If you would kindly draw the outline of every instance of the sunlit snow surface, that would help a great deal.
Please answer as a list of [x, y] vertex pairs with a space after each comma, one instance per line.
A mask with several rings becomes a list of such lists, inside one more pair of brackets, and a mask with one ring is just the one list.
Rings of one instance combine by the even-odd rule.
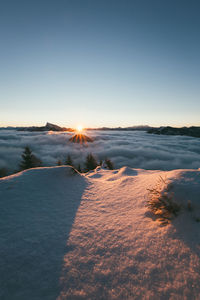
[[[200, 292], [200, 224], [194, 220], [200, 216], [200, 170], [148, 171], [124, 167], [117, 170], [110, 171], [99, 168], [85, 175], [74, 174], [70, 167], [60, 167], [32, 169], [0, 180], [0, 232], [1, 244], [0, 267], [1, 271], [0, 284], [0, 299], [47, 299], [112, 299], [198, 299]], [[163, 227], [155, 220], [146, 207], [146, 202], [148, 194], [147, 188], [154, 187], [160, 176], [170, 181], [173, 186], [174, 199], [183, 206], [179, 215], [170, 225]], [[193, 211], [186, 210], [188, 199], [192, 202]]]
[[51, 166], [56, 165], [58, 160], [65, 161], [69, 153], [77, 166], [80, 162], [82, 168], [86, 155], [91, 152], [96, 156], [98, 160], [108, 157], [114, 162], [115, 168], [119, 168], [125, 166], [136, 168], [151, 169], [166, 170], [192, 168], [199, 168], [200, 154], [200, 139], [184, 136], [174, 136], [154, 135], [139, 131], [90, 131], [83, 133], [95, 140], [94, 142], [83, 145], [68, 142], [75, 133], [49, 132], [22, 132], [14, 130], [0, 130], [0, 168], [5, 167], [11, 170], [18, 169], [24, 147], [28, 145], [42, 161], [44, 166]]

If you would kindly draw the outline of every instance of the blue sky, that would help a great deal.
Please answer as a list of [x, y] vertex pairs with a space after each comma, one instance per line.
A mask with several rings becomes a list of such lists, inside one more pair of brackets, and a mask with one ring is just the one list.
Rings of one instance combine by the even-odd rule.
[[200, 125], [200, 6], [199, 1], [157, 1], [153, 0], [123, 1], [53, 0], [33, 1], [5, 1], [1, 0], [0, 6], [0, 126], [13, 125], [42, 125], [47, 121], [64, 126], [75, 126], [80, 123], [87, 127], [110, 126], [128, 126], [140, 124], [146, 124], [155, 126], [164, 125], [182, 126], [187, 125]]

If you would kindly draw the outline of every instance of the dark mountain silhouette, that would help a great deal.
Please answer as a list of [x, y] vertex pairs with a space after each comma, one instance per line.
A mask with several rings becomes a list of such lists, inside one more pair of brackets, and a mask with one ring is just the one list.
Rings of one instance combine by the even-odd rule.
[[147, 125], [138, 125], [138, 126], [122, 127], [112, 127], [114, 128], [107, 127], [91, 128], [86, 128], [86, 130], [95, 130], [112, 131], [137, 131], [135, 130], [142, 131], [147, 131], [153, 128], [154, 127], [151, 127]]
[[17, 130], [22, 131], [73, 131], [73, 129], [64, 127], [61, 127], [57, 125], [47, 122], [45, 126], [37, 127], [38, 126], [24, 127], [20, 127], [16, 128]]
[[168, 126], [166, 127], [152, 128], [147, 131], [147, 132], [151, 134], [168, 135], [179, 135], [183, 136], [199, 137], [200, 139], [200, 127], [194, 127], [196, 126], [189, 127], [185, 127], [177, 128]]

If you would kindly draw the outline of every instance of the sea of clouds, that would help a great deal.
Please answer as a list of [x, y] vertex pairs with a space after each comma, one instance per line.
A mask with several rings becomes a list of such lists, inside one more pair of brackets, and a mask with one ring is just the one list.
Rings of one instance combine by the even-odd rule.
[[38, 132], [27, 132], [12, 130], [0, 130], [0, 168], [5, 167], [11, 172], [19, 169], [19, 165], [24, 147], [28, 145], [36, 156], [42, 160], [44, 166], [51, 166], [56, 165], [58, 160], [64, 162], [68, 154], [70, 154], [75, 164], [80, 163], [83, 168], [85, 158], [88, 153], [93, 153], [98, 160], [109, 158], [113, 161], [115, 168], [126, 166], [135, 168], [167, 170], [183, 168], [189, 169], [192, 168], [200, 168], [200, 139], [183, 136], [174, 136], [154, 135], [139, 131], [87, 131], [87, 135], [94, 138], [94, 142], [84, 145], [76, 144], [69, 142], [69, 139], [74, 133]]

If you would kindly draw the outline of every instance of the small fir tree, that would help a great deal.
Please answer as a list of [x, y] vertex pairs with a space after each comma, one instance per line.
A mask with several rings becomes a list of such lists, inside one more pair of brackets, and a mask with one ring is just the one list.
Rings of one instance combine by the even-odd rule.
[[73, 162], [70, 155], [68, 155], [66, 160], [65, 163], [66, 165], [73, 166]]
[[85, 165], [85, 171], [87, 172], [91, 170], [94, 170], [98, 165], [98, 164], [94, 156], [90, 153], [90, 154], [87, 155]]
[[111, 160], [109, 159], [105, 159], [105, 163], [107, 167], [109, 170], [113, 170], [114, 168], [114, 166]]
[[62, 165], [62, 161], [60, 159], [57, 161], [57, 165], [60, 166]]
[[4, 177], [8, 175], [8, 172], [6, 168], [0, 168], [0, 178], [3, 177]]
[[22, 155], [22, 160], [20, 164], [20, 169], [23, 170], [27, 169], [41, 166], [41, 160], [36, 157], [36, 156], [32, 154], [32, 152], [28, 146], [26, 146]]
[[80, 174], [82, 172], [80, 164], [79, 164], [77, 168], [77, 170]]

